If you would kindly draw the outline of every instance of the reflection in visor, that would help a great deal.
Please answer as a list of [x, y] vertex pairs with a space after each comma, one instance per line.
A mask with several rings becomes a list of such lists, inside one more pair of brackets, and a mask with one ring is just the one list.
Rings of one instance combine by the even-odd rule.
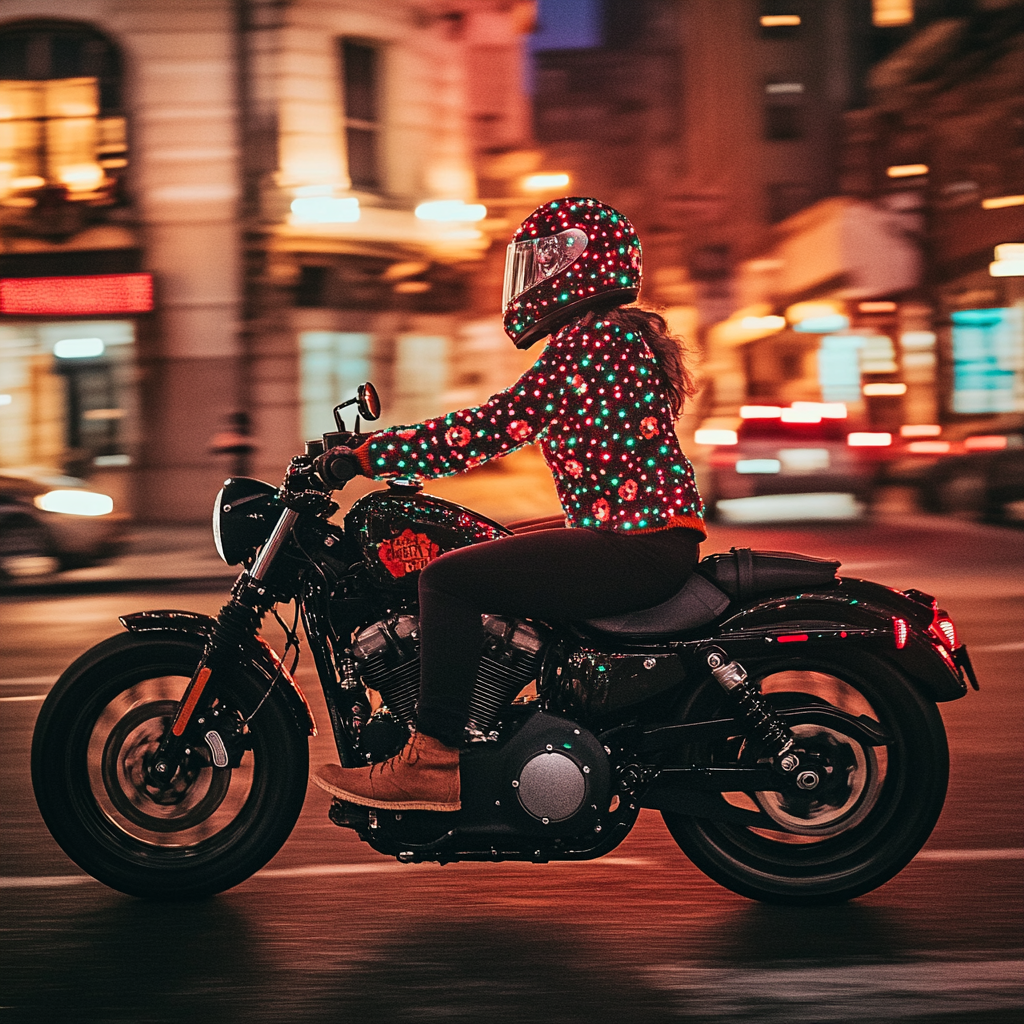
[[502, 303], [503, 307], [527, 290], [542, 281], [556, 274], [576, 261], [588, 246], [588, 236], [582, 229], [570, 228], [555, 235], [510, 243], [507, 250]]

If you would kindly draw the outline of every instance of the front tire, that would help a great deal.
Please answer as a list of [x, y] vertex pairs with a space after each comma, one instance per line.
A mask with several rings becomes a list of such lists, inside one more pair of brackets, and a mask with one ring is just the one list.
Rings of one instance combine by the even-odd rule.
[[[937, 706], [922, 697], [894, 665], [860, 652], [836, 657], [776, 657], [743, 664], [773, 705], [780, 707], [828, 703], [853, 716], [868, 715], [893, 739], [889, 747], [868, 747], [832, 726], [804, 724], [794, 728], [799, 743], [828, 749], [843, 776], [843, 785], [822, 799], [793, 798], [774, 793], [724, 794], [725, 802], [760, 814], [761, 823], [748, 825], [666, 812], [662, 813], [673, 839], [700, 870], [733, 892], [764, 902], [803, 906], [840, 903], [871, 891], [895, 876], [915, 856], [929, 836], [943, 807], [948, 777], [948, 746]], [[682, 752], [691, 763], [748, 764], [753, 755], [742, 736]], [[708, 680], [680, 711], [684, 720], [706, 720], [733, 713], [727, 699], [716, 683]]]
[[65, 671], [43, 704], [32, 741], [32, 780], [41, 815], [59, 845], [80, 867], [109, 886], [130, 895], [168, 899], [206, 896], [235, 886], [265, 865], [286, 841], [301, 810], [308, 781], [308, 747], [278, 687], [259, 708], [272, 677], [254, 665], [240, 666], [227, 678], [218, 677], [218, 707], [235, 721], [253, 718], [242, 730], [244, 749], [236, 765], [216, 769], [203, 747], [185, 758], [171, 785], [159, 791], [148, 782], [144, 761], [155, 750], [202, 655], [203, 638], [170, 634], [118, 635], [95, 646]]

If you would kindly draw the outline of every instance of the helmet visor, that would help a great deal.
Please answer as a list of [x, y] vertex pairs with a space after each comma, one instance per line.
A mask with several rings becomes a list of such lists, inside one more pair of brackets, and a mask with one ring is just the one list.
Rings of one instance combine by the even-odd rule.
[[502, 304], [503, 308], [520, 295], [540, 282], [555, 275], [576, 261], [588, 246], [588, 234], [579, 228], [571, 228], [554, 235], [510, 243], [507, 249]]

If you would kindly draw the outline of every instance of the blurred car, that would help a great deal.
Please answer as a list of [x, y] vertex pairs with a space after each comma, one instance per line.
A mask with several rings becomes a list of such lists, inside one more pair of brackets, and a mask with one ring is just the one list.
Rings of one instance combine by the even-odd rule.
[[1024, 520], [1024, 416], [1008, 414], [983, 422], [960, 423], [944, 428], [937, 425], [904, 427], [905, 436], [892, 448], [892, 459], [884, 465], [883, 482], [911, 487], [917, 492], [919, 506], [926, 511], [941, 514], [963, 514], [1004, 522]]
[[113, 500], [107, 495], [89, 489], [82, 480], [53, 473], [0, 469], [0, 580], [50, 574], [60, 570], [92, 564], [115, 553], [121, 545], [127, 520], [125, 515], [114, 510]]
[[920, 505], [927, 511], [943, 514], [964, 513], [997, 522], [1024, 521], [1024, 431], [1009, 429], [969, 435], [961, 442], [951, 446], [950, 452], [939, 458], [924, 471], [919, 482]]
[[707, 421], [695, 432], [695, 443], [710, 446], [699, 482], [710, 519], [722, 515], [731, 520], [856, 518], [870, 502], [875, 485], [879, 451], [892, 444], [890, 433], [862, 430], [848, 420], [846, 407], [841, 403], [794, 402], [791, 406], [745, 405], [730, 425], [721, 420]]

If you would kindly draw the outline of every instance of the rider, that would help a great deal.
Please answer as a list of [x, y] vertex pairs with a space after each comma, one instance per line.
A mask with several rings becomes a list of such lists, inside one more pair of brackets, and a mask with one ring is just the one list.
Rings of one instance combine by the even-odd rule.
[[587, 619], [642, 609], [669, 599], [691, 574], [704, 533], [702, 504], [691, 468], [677, 441], [673, 425], [695, 386], [663, 318], [634, 306], [641, 283], [641, 246], [632, 226], [624, 215], [592, 198], [563, 198], [540, 206], [517, 228], [507, 252], [503, 298], [505, 330], [519, 349], [553, 335], [536, 363], [513, 385], [481, 405], [416, 424], [375, 431], [358, 449], [332, 448], [316, 462], [322, 479], [339, 487], [357, 473], [379, 479], [414, 476], [435, 478], [463, 471], [532, 443], [539, 444], [554, 478], [568, 527], [520, 534], [449, 551], [428, 564], [419, 577], [421, 683], [416, 728], [402, 752], [381, 764], [356, 769], [324, 764], [313, 776], [316, 784], [344, 801], [377, 808], [452, 811], [460, 809], [459, 756], [483, 643], [482, 614], [557, 620]]

